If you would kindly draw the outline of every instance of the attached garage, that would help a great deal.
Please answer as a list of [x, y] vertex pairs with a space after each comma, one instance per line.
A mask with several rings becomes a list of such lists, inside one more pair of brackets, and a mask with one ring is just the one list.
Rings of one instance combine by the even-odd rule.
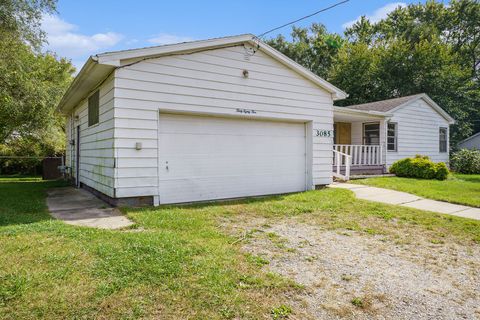
[[99, 54], [89, 59], [61, 101], [59, 108], [67, 117], [67, 159], [72, 179], [115, 205], [167, 204], [296, 192], [309, 190], [332, 182], [333, 100], [346, 97], [345, 93], [297, 64], [250, 34], [231, 37]]
[[216, 117], [170, 114], [159, 113], [159, 194], [161, 203], [175, 203], [294, 192], [307, 190], [305, 124], [293, 122], [265, 121]]

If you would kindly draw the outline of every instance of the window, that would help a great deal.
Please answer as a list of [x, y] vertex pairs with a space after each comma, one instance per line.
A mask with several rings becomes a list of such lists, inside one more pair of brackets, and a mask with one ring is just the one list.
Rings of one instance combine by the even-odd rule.
[[387, 128], [387, 150], [390, 151], [397, 151], [397, 123], [389, 122], [388, 121]]
[[363, 127], [363, 141], [364, 145], [379, 145], [380, 139], [379, 141], [380, 133], [379, 123], [365, 123]]
[[99, 121], [99, 93], [98, 89], [95, 93], [88, 98], [88, 125], [91, 126], [97, 124]]
[[446, 128], [440, 128], [439, 131], [439, 152], [445, 153], [446, 151], [447, 153], [447, 143], [448, 129]]

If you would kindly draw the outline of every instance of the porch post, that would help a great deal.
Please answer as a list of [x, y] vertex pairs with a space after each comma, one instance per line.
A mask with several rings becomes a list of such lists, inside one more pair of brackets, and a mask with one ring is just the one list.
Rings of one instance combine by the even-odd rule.
[[387, 122], [385, 119], [381, 119], [383, 120], [380, 120], [380, 135], [379, 139], [381, 158], [381, 164], [385, 165], [386, 163], [386, 153], [387, 147], [386, 149], [387, 137]]

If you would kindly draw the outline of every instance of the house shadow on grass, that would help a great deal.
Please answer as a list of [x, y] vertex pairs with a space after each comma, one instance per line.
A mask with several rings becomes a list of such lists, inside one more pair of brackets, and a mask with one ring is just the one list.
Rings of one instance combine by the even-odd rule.
[[45, 200], [47, 189], [56, 187], [65, 186], [66, 182], [62, 181], [43, 181], [37, 178], [25, 178], [13, 179], [0, 177], [0, 227], [5, 226], [25, 224], [29, 224], [54, 219], [49, 215]]

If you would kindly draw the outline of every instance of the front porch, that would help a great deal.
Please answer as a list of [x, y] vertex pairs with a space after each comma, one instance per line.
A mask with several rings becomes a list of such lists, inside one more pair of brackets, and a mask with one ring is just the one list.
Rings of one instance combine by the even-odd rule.
[[375, 113], [350, 109], [347, 108], [335, 107], [334, 116], [333, 166], [332, 168], [334, 177], [345, 180], [349, 180], [352, 175], [378, 175], [386, 173], [385, 162], [386, 164], [386, 117]]

